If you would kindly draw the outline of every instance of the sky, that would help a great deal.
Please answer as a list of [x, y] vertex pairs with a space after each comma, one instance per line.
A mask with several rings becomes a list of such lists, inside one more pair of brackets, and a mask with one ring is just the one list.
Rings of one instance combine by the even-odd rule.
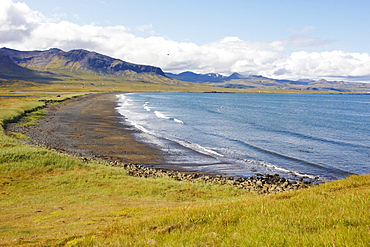
[[226, 75], [233, 73], [260, 75], [278, 79], [321, 79], [370, 82], [370, 0], [364, 0], [228, 0], [181, 0], [143, 0], [139, 1], [117, 0], [0, 0], [0, 46], [20, 50], [44, 50], [56, 47], [66, 51], [77, 49], [84, 49], [93, 51], [129, 62], [157, 66], [166, 72], [178, 73], [188, 71], [199, 73], [220, 73]]

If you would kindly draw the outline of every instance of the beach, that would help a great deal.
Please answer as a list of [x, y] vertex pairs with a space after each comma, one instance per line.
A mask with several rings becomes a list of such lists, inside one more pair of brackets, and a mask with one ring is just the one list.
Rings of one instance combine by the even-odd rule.
[[8, 132], [20, 132], [29, 138], [26, 143], [43, 147], [79, 157], [86, 161], [91, 159], [107, 161], [111, 165], [125, 168], [130, 175], [142, 177], [170, 177], [176, 180], [202, 182], [214, 184], [227, 184], [239, 188], [255, 191], [262, 194], [279, 192], [309, 187], [312, 181], [305, 181], [301, 178], [298, 182], [289, 182], [278, 175], [260, 174], [247, 178], [236, 178], [232, 176], [222, 176], [218, 173], [207, 171], [199, 172], [183, 169], [181, 165], [167, 164], [165, 160], [166, 153], [156, 147], [137, 141], [133, 135], [139, 131], [131, 126], [116, 110], [116, 94], [110, 93], [93, 94], [76, 97], [56, 104], [49, 103], [43, 110], [48, 111], [44, 118], [39, 119], [37, 124], [29, 125], [22, 125], [22, 121], [28, 121], [22, 118], [19, 123], [9, 124], [6, 128]]
[[12, 131], [17, 131], [31, 138], [27, 142], [34, 144], [40, 145], [51, 149], [85, 158], [96, 158], [108, 161], [116, 161], [124, 163], [131, 163], [147, 165], [162, 164], [162, 158], [161, 151], [147, 144], [140, 143], [134, 139], [133, 134], [134, 130], [125, 124], [124, 118], [115, 111], [115, 106], [116, 94], [110, 93], [104, 94], [92, 94], [69, 99], [61, 103], [48, 105], [44, 110], [49, 111], [44, 119], [40, 119], [37, 125], [22, 126], [16, 125], [9, 125], [8, 129]]

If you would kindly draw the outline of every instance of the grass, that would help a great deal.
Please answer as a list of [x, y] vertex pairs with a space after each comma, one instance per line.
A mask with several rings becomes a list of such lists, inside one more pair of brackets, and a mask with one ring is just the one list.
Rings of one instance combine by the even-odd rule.
[[[0, 246], [370, 246], [370, 175], [353, 176], [308, 189], [275, 195], [261, 196], [226, 186], [184, 182], [163, 178], [154, 179], [131, 177], [122, 169], [93, 161], [87, 163], [76, 158], [41, 148], [26, 145], [6, 135], [1, 127], [0, 136]], [[42, 117], [45, 112], [40, 108], [44, 103], [39, 99], [59, 99], [70, 97], [78, 93], [61, 93], [61, 98], [51, 92], [23, 92], [21, 97], [0, 97], [0, 116], [1, 126], [22, 116]]]
[[[210, 92], [214, 91], [221, 92], [244, 92], [267, 93], [290, 93], [294, 92], [299, 93], [307, 93], [300, 90], [287, 90], [271, 89], [267, 88], [263, 89], [242, 89], [215, 87], [205, 84], [185, 82], [171, 79], [164, 77], [154, 77], [149, 75], [133, 73], [128, 75], [128, 77], [111, 76], [88, 73], [81, 71], [53, 70], [49, 71], [54, 73], [53, 77], [49, 79], [48, 83], [36, 83], [31, 81], [17, 80], [10, 80], [0, 79], [0, 89], [8, 92], [29, 91], [37, 92], [41, 90], [45, 92], [59, 91], [63, 92], [67, 91], [88, 92], [146, 92]], [[309, 92], [313, 94], [318, 92]]]

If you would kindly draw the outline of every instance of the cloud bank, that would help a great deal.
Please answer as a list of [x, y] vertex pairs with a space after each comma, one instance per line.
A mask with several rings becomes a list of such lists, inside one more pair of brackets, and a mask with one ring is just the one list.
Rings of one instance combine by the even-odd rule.
[[[322, 52], [314, 52], [300, 51], [287, 54], [286, 50], [288, 46], [304, 47], [322, 45], [328, 41], [317, 41], [306, 38], [305, 34], [312, 31], [315, 27], [307, 27], [300, 31], [290, 30], [294, 35], [290, 40], [282, 40], [269, 43], [263, 43], [244, 41], [236, 37], [225, 37], [224, 39], [203, 45], [199, 45], [189, 42], [178, 42], [158, 36], [152, 36], [144, 38], [133, 35], [128, 28], [121, 26], [114, 26], [104, 27], [96, 25], [79, 25], [66, 21], [49, 19], [37, 11], [31, 9], [24, 3], [11, 0], [0, 0], [0, 46], [22, 50], [42, 50], [52, 48], [58, 48], [68, 51], [72, 49], [85, 49], [97, 52], [130, 62], [158, 66], [165, 71], [177, 73], [189, 70], [199, 73], [217, 73], [230, 74], [234, 72], [261, 75], [275, 78], [286, 79], [310, 78], [317, 79], [322, 78], [340, 80], [353, 80], [370, 81], [370, 55], [366, 53], [351, 53], [337, 50]], [[140, 31], [155, 34], [152, 24], [136, 28]]]

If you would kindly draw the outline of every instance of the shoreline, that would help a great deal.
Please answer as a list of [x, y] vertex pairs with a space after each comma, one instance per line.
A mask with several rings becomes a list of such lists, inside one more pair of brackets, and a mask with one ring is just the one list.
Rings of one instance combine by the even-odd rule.
[[124, 117], [115, 110], [116, 103], [115, 96], [121, 93], [105, 93], [85, 95], [70, 99], [57, 104], [46, 104], [44, 110], [48, 111], [44, 119], [40, 119], [36, 125], [22, 126], [18, 124], [11, 124], [7, 125], [8, 130], [21, 133], [30, 138], [26, 143], [37, 145], [79, 157], [85, 161], [92, 159], [106, 162], [110, 165], [124, 168], [130, 175], [140, 177], [169, 177], [180, 181], [203, 182], [214, 184], [225, 184], [263, 194], [269, 194], [305, 188], [315, 185], [314, 181], [290, 181], [277, 175], [266, 175], [258, 174], [250, 178], [223, 176], [214, 173], [185, 171], [175, 165], [165, 164], [164, 153], [156, 147], [137, 141], [133, 134], [139, 132], [125, 122]]
[[22, 133], [30, 138], [26, 143], [31, 144], [35, 143], [41, 146], [58, 151], [89, 159], [96, 158], [108, 161], [117, 161], [127, 163], [135, 163], [148, 165], [157, 164], [161, 164], [163, 160], [161, 151], [149, 145], [142, 143], [136, 141], [133, 136], [134, 130], [129, 129], [129, 125], [125, 125], [123, 118], [118, 121], [119, 116], [115, 109], [115, 96], [118, 93], [108, 93], [104, 94], [93, 94], [76, 97], [57, 104], [47, 104], [44, 110], [48, 111], [44, 119], [40, 119], [36, 125], [24, 126], [20, 126], [16, 124], [9, 125], [7, 128], [13, 131]]

